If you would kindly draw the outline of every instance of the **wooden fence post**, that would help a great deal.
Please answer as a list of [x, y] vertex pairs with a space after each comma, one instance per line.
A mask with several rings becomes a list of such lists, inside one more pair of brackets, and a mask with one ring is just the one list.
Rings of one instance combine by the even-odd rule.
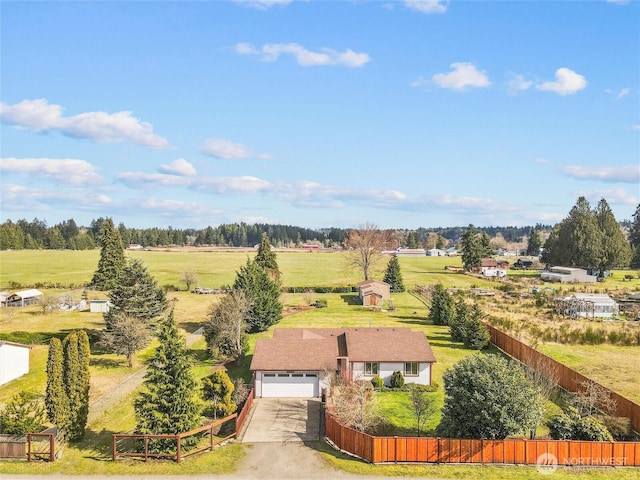
[[177, 463], [180, 463], [181, 459], [181, 437], [180, 435], [176, 435], [175, 438], [177, 442]]
[[147, 462], [148, 460], [148, 437], [146, 434], [144, 437], [144, 461]]
[[113, 434], [112, 437], [112, 461], [116, 462], [116, 457], [117, 457], [116, 453], [117, 447], [117, 434]]
[[31, 433], [28, 433], [27, 436], [27, 461], [30, 462], [31, 462]]
[[55, 458], [55, 439], [54, 434], [50, 434], [49, 438], [50, 450], [50, 462], [54, 462]]

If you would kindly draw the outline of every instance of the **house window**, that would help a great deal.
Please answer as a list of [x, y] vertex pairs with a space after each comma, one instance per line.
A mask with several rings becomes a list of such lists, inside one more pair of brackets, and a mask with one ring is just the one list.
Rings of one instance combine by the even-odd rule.
[[379, 363], [377, 362], [365, 362], [365, 375], [378, 375], [379, 369]]
[[417, 376], [418, 374], [418, 363], [416, 362], [408, 362], [406, 363], [405, 364], [404, 371], [404, 375], [407, 376]]

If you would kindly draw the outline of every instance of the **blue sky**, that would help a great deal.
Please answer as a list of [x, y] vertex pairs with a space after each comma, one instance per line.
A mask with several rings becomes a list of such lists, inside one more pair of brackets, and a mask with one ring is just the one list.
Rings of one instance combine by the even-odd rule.
[[43, 218], [51, 225], [72, 217], [80, 225], [105, 215], [130, 227], [201, 227], [233, 222], [268, 222], [316, 228], [333, 226], [347, 228], [369, 223], [385, 228], [553, 224], [565, 217], [581, 194], [594, 205], [604, 196], [619, 220], [630, 219], [640, 199], [640, 1], [526, 2], [514, 1], [311, 1], [259, 0], [200, 2], [1, 2], [1, 220]]

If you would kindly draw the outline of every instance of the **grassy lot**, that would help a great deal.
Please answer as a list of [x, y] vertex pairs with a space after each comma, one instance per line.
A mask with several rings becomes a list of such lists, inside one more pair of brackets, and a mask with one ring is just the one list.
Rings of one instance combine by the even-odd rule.
[[[187, 459], [181, 466], [166, 462], [108, 461], [111, 433], [130, 431], [134, 424], [131, 397], [122, 401], [116, 409], [91, 424], [86, 441], [66, 449], [62, 460], [53, 464], [0, 463], [0, 473], [55, 473], [87, 474], [91, 472], [136, 474], [219, 473], [233, 470], [233, 466], [243, 454], [243, 447], [236, 445]], [[451, 341], [447, 328], [424, 323], [428, 310], [424, 302], [408, 293], [393, 295], [395, 311], [370, 311], [357, 305], [356, 294], [315, 294], [315, 298], [327, 300], [328, 308], [308, 309], [302, 294], [282, 294], [285, 316], [276, 327], [381, 326], [407, 327], [426, 332], [438, 361], [433, 368], [433, 380], [441, 385], [435, 396], [442, 404], [442, 374], [460, 359], [473, 352]], [[40, 314], [36, 306], [22, 309], [0, 309], [0, 334], [11, 334], [35, 344], [31, 354], [31, 370], [29, 374], [0, 388], [0, 405], [22, 390], [44, 394], [47, 341], [52, 336], [62, 337], [75, 328], [84, 328], [94, 334], [103, 328], [102, 315], [85, 312], [58, 312], [48, 315]], [[90, 281], [100, 252], [36, 251], [0, 252], [0, 290], [13, 290], [12, 283], [27, 286], [45, 285], [58, 288], [43, 289], [46, 294], [60, 294], [74, 288], [73, 296], [79, 298], [83, 285]], [[254, 251], [195, 251], [177, 252], [126, 252], [133, 257], [141, 258], [160, 285], [174, 285], [183, 289], [180, 278], [184, 271], [191, 270], [198, 272], [201, 287], [218, 287], [232, 283], [239, 268]], [[637, 381], [638, 347], [619, 347], [607, 345], [583, 346], [544, 344], [539, 349], [634, 399], [640, 400], [640, 387]], [[361, 278], [358, 273], [349, 271], [343, 253], [277, 252], [284, 286], [307, 286], [318, 285], [339, 286], [356, 284]], [[432, 475], [441, 478], [539, 478], [536, 470], [522, 467], [388, 466], [370, 466], [328, 450], [325, 456], [340, 468], [362, 474], [414, 476]], [[449, 287], [467, 288], [474, 287], [493, 288], [500, 283], [443, 270], [446, 265], [460, 266], [460, 258], [408, 257], [399, 259], [405, 284], [408, 288], [440, 282]], [[94, 350], [91, 363], [91, 401], [115, 387], [131, 373], [124, 358]], [[174, 301], [175, 317], [185, 334], [198, 329], [212, 304], [220, 298], [216, 295], [198, 295], [183, 291], [171, 291], [167, 296]], [[217, 365], [207, 356], [203, 340], [190, 348], [195, 361], [194, 372], [199, 377], [208, 375]], [[272, 336], [271, 331], [251, 336], [249, 353], [240, 363], [227, 365], [230, 376], [250, 380], [249, 367], [256, 338]], [[483, 304], [511, 317], [528, 310], [530, 301], [514, 304], [493, 297], [483, 300]], [[397, 406], [405, 400], [389, 396], [382, 404], [392, 410], [400, 428], [410, 430], [413, 421]], [[562, 469], [554, 474], [558, 479], [578, 476], [587, 479], [602, 479], [609, 469], [589, 473], [575, 469], [566, 472]], [[640, 281], [623, 282], [617, 273], [597, 288], [639, 289]], [[527, 291], [539, 274], [526, 271], [517, 271], [512, 275]], [[152, 346], [136, 356], [133, 372], [141, 367], [153, 352]], [[427, 424], [427, 430], [434, 429], [440, 419], [436, 415]], [[99, 292], [91, 292], [91, 296], [105, 296]]]

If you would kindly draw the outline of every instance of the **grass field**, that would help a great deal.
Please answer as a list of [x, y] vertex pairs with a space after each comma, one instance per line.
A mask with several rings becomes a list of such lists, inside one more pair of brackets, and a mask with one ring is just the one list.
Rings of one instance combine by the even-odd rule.
[[[393, 294], [395, 311], [370, 311], [357, 305], [356, 294], [315, 294], [315, 298], [327, 300], [328, 308], [308, 309], [303, 294], [287, 294], [282, 295], [285, 313], [277, 328], [341, 326], [402, 326], [425, 332], [438, 360], [433, 369], [433, 380], [441, 385], [437, 398], [442, 402], [442, 374], [460, 359], [473, 352], [451, 341], [447, 327], [433, 326], [424, 322], [429, 310], [423, 300], [408, 293]], [[131, 397], [89, 426], [88, 438], [79, 445], [68, 447], [61, 461], [52, 465], [36, 464], [0, 463], [0, 472], [27, 473], [129, 473], [133, 474], [210, 473], [229, 471], [244, 451], [238, 445], [198, 456], [179, 466], [165, 462], [140, 463], [107, 461], [111, 433], [129, 431], [134, 425]], [[232, 283], [239, 268], [254, 251], [208, 251], [190, 250], [177, 252], [159, 251], [127, 252], [131, 257], [141, 258], [160, 285], [173, 285], [184, 290], [168, 292], [168, 297], [174, 301], [175, 317], [184, 333], [194, 332], [200, 325], [219, 295], [198, 295], [185, 291], [180, 279], [183, 271], [196, 270], [202, 287], [220, 287]], [[73, 329], [80, 328], [96, 333], [103, 329], [102, 314], [86, 312], [57, 312], [43, 316], [35, 306], [21, 309], [0, 309], [0, 334], [34, 339], [30, 373], [0, 388], [0, 405], [22, 390], [44, 394], [47, 340], [53, 335], [61, 337]], [[70, 292], [79, 299], [83, 285], [90, 281], [100, 252], [38, 251], [0, 252], [0, 290], [16, 290], [12, 286], [41, 286], [45, 294], [61, 294]], [[638, 347], [592, 346], [572, 346], [546, 344], [539, 346], [541, 350], [632, 398], [640, 401], [640, 387], [637, 381]], [[284, 286], [338, 286], [355, 285], [361, 279], [359, 274], [347, 268], [344, 253], [277, 252]], [[439, 282], [448, 287], [466, 288], [473, 287], [493, 288], [499, 284], [489, 280], [445, 271], [445, 265], [460, 266], [460, 258], [406, 257], [399, 259], [405, 286], [428, 285]], [[341, 468], [358, 473], [411, 476], [426, 474], [447, 478], [474, 477], [491, 478], [498, 472], [504, 472], [507, 478], [518, 478], [514, 472], [523, 472], [528, 479], [535, 469], [483, 467], [479, 470], [472, 467], [373, 467], [328, 451], [326, 456]], [[96, 350], [91, 358], [91, 401], [115, 387], [131, 373], [124, 358]], [[190, 347], [195, 361], [194, 373], [199, 377], [210, 374], [216, 366], [206, 353], [204, 340]], [[242, 362], [226, 365], [230, 375], [250, 380], [249, 366], [256, 338], [272, 336], [271, 330], [250, 337], [250, 350]], [[616, 275], [599, 288], [638, 289], [638, 282], [621, 282], [622, 275]], [[519, 270], [512, 275], [526, 290], [539, 274]], [[154, 350], [152, 346], [136, 356], [134, 370], [142, 366]], [[482, 301], [512, 316], [498, 297]], [[586, 475], [579, 473], [583, 478], [601, 478], [600, 473]], [[438, 422], [436, 418], [430, 420], [428, 429], [432, 430]], [[405, 428], [410, 429], [410, 419], [404, 418]], [[105, 296], [100, 292], [90, 292], [90, 296]]]

